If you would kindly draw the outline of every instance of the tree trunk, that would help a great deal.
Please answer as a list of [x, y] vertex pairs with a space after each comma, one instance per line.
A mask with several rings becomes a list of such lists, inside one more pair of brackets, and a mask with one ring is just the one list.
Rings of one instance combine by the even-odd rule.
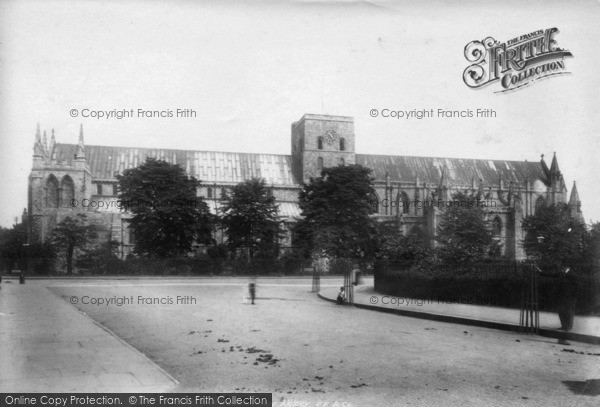
[[74, 248], [72, 245], [69, 245], [67, 249], [67, 273], [68, 275], [72, 275], [72, 264]]

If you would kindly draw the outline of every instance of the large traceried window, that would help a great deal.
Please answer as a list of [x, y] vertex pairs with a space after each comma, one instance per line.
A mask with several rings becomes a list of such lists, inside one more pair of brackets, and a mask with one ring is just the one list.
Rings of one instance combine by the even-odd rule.
[[60, 196], [61, 206], [69, 205], [74, 198], [74, 193], [75, 189], [73, 179], [67, 175], [63, 177], [61, 183], [60, 192]]
[[45, 192], [46, 196], [45, 201], [46, 206], [52, 208], [57, 208], [59, 205], [59, 184], [57, 179], [54, 175], [50, 175], [46, 181]]

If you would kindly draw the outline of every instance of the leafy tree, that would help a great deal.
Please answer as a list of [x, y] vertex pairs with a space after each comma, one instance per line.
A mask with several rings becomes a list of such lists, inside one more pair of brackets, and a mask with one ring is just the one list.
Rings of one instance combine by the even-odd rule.
[[75, 218], [68, 216], [55, 226], [50, 235], [49, 239], [53, 246], [64, 251], [67, 262], [67, 274], [72, 275], [72, 265], [74, 249], [83, 247], [93, 239], [98, 237], [94, 227], [88, 224], [86, 214], [77, 214]]
[[374, 255], [377, 230], [374, 220], [369, 217], [372, 212], [372, 205], [371, 198], [375, 193], [370, 175], [371, 170], [360, 165], [348, 165], [324, 168], [320, 177], [310, 179], [309, 183], [305, 185], [299, 195], [299, 204], [303, 218], [297, 224], [294, 229], [296, 244], [306, 252], [322, 251], [333, 257], [359, 258]]
[[120, 261], [117, 255], [119, 246], [119, 242], [112, 240], [90, 245], [84, 249], [82, 254], [78, 259], [78, 267], [82, 267], [88, 269], [93, 270], [96, 275], [98, 273], [105, 274], [110, 271], [119, 271], [120, 269], [119, 265]]
[[484, 259], [492, 256], [498, 252], [498, 244], [493, 237], [487, 221], [485, 212], [481, 203], [481, 193], [469, 194], [459, 191], [453, 195], [452, 204], [448, 204], [438, 228], [436, 238], [442, 245], [439, 251], [444, 261], [458, 264], [462, 262], [470, 262]]
[[126, 170], [117, 179], [119, 183], [119, 197], [124, 207], [133, 213], [130, 226], [135, 235], [135, 253], [152, 257], [170, 257], [189, 253], [194, 242], [208, 244], [212, 243], [212, 225], [214, 218], [210, 213], [207, 205], [202, 198], [196, 196], [197, 189], [201, 182], [192, 177], [188, 177], [182, 167], [148, 157], [146, 162], [139, 167]]
[[26, 266], [25, 262], [26, 256], [24, 245], [27, 241], [27, 225], [24, 223], [17, 223], [11, 229], [4, 228], [0, 228], [0, 257], [3, 263], [1, 267], [7, 270], [12, 269], [15, 265], [19, 268], [23, 270]]
[[565, 203], [559, 203], [540, 207], [535, 214], [529, 216], [523, 220], [522, 226], [526, 233], [522, 244], [527, 255], [538, 260], [542, 268], [551, 271], [558, 271], [564, 262], [578, 261], [582, 259], [586, 234], [585, 224], [580, 220], [571, 216], [571, 206]]
[[253, 178], [235, 185], [230, 194], [226, 193], [224, 197], [225, 201], [221, 210], [223, 214], [222, 221], [227, 237], [227, 246], [234, 252], [241, 248], [247, 249], [250, 261], [257, 255], [268, 258], [272, 258], [278, 256], [278, 242], [283, 233], [282, 223], [278, 218], [277, 206], [275, 203], [275, 199], [266, 186], [265, 180], [261, 178]]
[[584, 259], [589, 260], [600, 261], [600, 221], [592, 224], [587, 236], [586, 242], [585, 246]]
[[31, 261], [31, 267], [33, 271], [38, 274], [48, 274], [53, 273], [56, 259], [56, 250], [50, 242], [46, 241], [47, 242], [36, 242], [31, 244], [29, 248], [29, 254]]
[[378, 227], [379, 231], [377, 257], [393, 262], [416, 263], [430, 255], [431, 251], [427, 246], [426, 242], [422, 235], [416, 233], [405, 235], [394, 225], [383, 224]]

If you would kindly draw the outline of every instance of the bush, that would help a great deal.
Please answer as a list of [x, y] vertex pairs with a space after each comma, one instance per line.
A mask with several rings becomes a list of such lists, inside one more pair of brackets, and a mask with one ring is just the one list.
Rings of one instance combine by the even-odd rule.
[[[502, 262], [493, 262], [465, 264], [436, 264], [429, 268], [408, 263], [393, 263], [377, 262], [375, 269], [375, 291], [395, 296], [430, 300], [436, 303], [456, 303], [520, 308], [523, 294], [530, 289], [530, 277], [533, 263], [504, 261]], [[599, 313], [600, 274], [590, 272], [587, 267], [573, 267], [579, 281], [577, 308], [578, 313]], [[553, 311], [557, 309], [557, 293], [558, 279], [538, 274], [539, 309]]]

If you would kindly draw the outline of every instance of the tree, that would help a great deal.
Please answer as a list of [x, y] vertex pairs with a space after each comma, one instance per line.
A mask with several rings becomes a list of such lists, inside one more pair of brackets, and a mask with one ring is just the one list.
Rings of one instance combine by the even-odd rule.
[[377, 231], [374, 220], [369, 217], [372, 211], [372, 197], [375, 193], [370, 175], [371, 170], [360, 165], [349, 165], [324, 168], [320, 177], [310, 179], [309, 183], [305, 185], [299, 195], [299, 204], [303, 217], [297, 224], [294, 229], [296, 244], [307, 252], [323, 251], [330, 256], [344, 258], [360, 258], [374, 254]]
[[447, 204], [444, 214], [437, 230], [436, 240], [441, 243], [440, 253], [444, 261], [453, 263], [470, 262], [480, 260], [491, 257], [498, 252], [498, 244], [493, 237], [486, 218], [486, 214], [483, 207], [480, 193], [470, 194], [459, 191], [453, 195], [452, 201]]
[[526, 233], [523, 242], [523, 246], [527, 255], [537, 259], [541, 267], [551, 271], [558, 271], [564, 261], [571, 262], [581, 260], [587, 233], [585, 225], [581, 220], [571, 216], [571, 206], [565, 203], [559, 203], [550, 205], [542, 206], [533, 214], [524, 219], [522, 223], [523, 228]]
[[55, 226], [50, 235], [49, 239], [53, 246], [64, 251], [67, 263], [67, 274], [72, 275], [72, 263], [74, 250], [79, 247], [83, 247], [98, 235], [93, 226], [87, 223], [87, 216], [84, 214], [77, 214], [76, 218], [67, 217]]
[[431, 254], [431, 250], [428, 248], [425, 240], [421, 234], [415, 233], [403, 235], [396, 225], [384, 224], [378, 225], [379, 232], [378, 241], [378, 247], [376, 257], [387, 260], [392, 262], [417, 263]]
[[233, 186], [231, 194], [226, 193], [224, 197], [225, 201], [221, 210], [223, 214], [222, 221], [227, 237], [227, 246], [234, 252], [241, 248], [247, 249], [250, 261], [257, 255], [270, 258], [278, 256], [278, 242], [283, 233], [282, 225], [278, 217], [278, 208], [275, 203], [275, 199], [266, 186], [265, 180], [261, 178], [253, 178]]
[[591, 260], [593, 261], [600, 262], [600, 221], [592, 224], [588, 233], [585, 246], [584, 258], [587, 260]]
[[148, 157], [146, 162], [139, 167], [126, 170], [117, 177], [119, 184], [119, 197], [124, 207], [133, 213], [130, 226], [135, 236], [135, 253], [152, 257], [170, 257], [189, 253], [194, 242], [208, 244], [212, 243], [212, 224], [214, 219], [203, 199], [196, 196], [196, 191], [201, 182], [192, 177], [188, 177], [182, 167]]
[[25, 261], [26, 259], [23, 245], [27, 242], [27, 227], [25, 223], [17, 223], [11, 229], [4, 228], [0, 228], [0, 258], [3, 263], [0, 267], [10, 271], [16, 264], [16, 267], [22, 269], [26, 267]]

